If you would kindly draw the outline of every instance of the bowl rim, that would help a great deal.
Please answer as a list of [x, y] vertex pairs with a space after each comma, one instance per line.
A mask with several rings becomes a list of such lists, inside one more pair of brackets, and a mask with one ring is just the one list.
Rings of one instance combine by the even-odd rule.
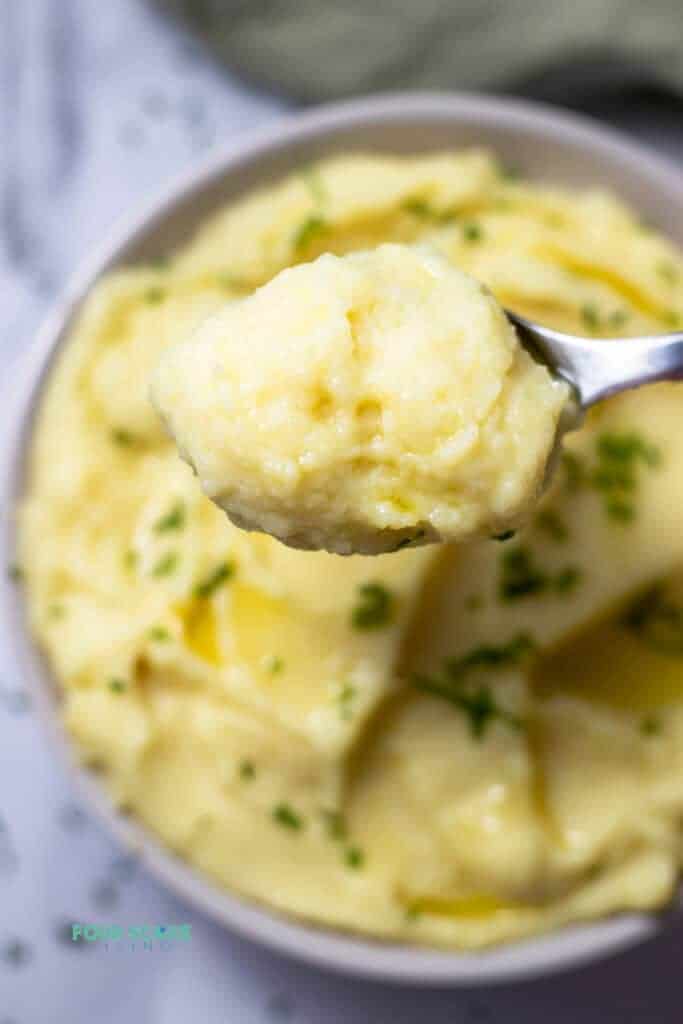
[[[234, 893], [174, 855], [150, 829], [116, 811], [99, 779], [79, 765], [57, 708], [55, 680], [30, 634], [20, 591], [4, 572], [0, 586], [1, 620], [9, 655], [27, 684], [33, 703], [62, 764], [66, 764], [83, 801], [118, 840], [141, 856], [142, 863], [174, 893], [240, 935], [310, 964], [363, 977], [419, 985], [489, 984], [532, 977], [578, 966], [619, 951], [660, 932], [677, 911], [661, 914], [627, 913], [471, 953], [400, 944], [341, 932], [286, 915]], [[298, 143], [311, 142], [345, 128], [357, 128], [366, 123], [397, 124], [420, 117], [458, 124], [500, 125], [503, 121], [521, 128], [532, 129], [593, 153], [596, 160], [607, 151], [652, 184], [679, 195], [683, 208], [683, 177], [673, 163], [591, 119], [531, 101], [473, 93], [429, 92], [395, 92], [349, 100], [275, 118], [275, 123], [240, 137], [184, 172], [132, 215], [122, 218], [103, 243], [83, 261], [46, 317], [25, 354], [13, 360], [0, 405], [5, 441], [0, 452], [0, 494], [5, 508], [14, 509], [23, 489], [25, 465], [36, 407], [53, 360], [84, 297], [102, 273], [117, 265], [123, 250], [150, 231], [184, 199], [258, 157], [267, 158]], [[16, 516], [5, 515], [0, 530], [0, 556], [9, 567], [16, 549]]]

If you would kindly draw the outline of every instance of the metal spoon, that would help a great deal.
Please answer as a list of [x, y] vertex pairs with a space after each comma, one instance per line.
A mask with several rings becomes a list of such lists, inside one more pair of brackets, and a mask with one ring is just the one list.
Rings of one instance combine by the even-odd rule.
[[572, 386], [579, 406], [583, 410], [603, 399], [620, 392], [637, 388], [648, 383], [683, 380], [683, 332], [635, 338], [611, 339], [591, 339], [570, 335], [535, 323], [506, 310], [506, 314], [516, 329], [522, 344], [557, 375]]

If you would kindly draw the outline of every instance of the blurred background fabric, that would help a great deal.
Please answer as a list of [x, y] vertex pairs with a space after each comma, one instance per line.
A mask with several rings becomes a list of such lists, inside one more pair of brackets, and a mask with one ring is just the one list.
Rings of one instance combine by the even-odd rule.
[[397, 88], [486, 89], [511, 92], [582, 108], [596, 99], [643, 93], [665, 104], [683, 99], [683, 0], [362, 0], [151, 0], [190, 26], [222, 61], [252, 81], [307, 103]]

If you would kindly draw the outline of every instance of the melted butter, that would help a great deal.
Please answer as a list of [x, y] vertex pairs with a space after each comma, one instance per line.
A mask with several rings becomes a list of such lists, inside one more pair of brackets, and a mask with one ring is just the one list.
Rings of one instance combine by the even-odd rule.
[[288, 666], [308, 660], [316, 651], [308, 649], [316, 646], [304, 625], [297, 629], [298, 621], [293, 611], [291, 600], [275, 597], [255, 587], [243, 584], [235, 584], [232, 593], [232, 612], [238, 627], [234, 637], [237, 653], [240, 659], [257, 668], [264, 664], [264, 655], [286, 652]]
[[647, 316], [661, 317], [667, 311], [654, 298], [651, 294], [647, 294], [643, 289], [638, 288], [605, 265], [600, 265], [586, 260], [582, 260], [554, 246], [546, 245], [539, 249], [539, 255], [547, 256], [564, 269], [585, 278], [608, 286], [641, 313]]
[[183, 625], [185, 643], [192, 652], [207, 663], [217, 666], [221, 664], [222, 658], [218, 635], [216, 613], [210, 601], [195, 601], [179, 609]]
[[[261, 686], [266, 686], [273, 695], [285, 687], [290, 700], [297, 700], [293, 686], [301, 699], [312, 684], [316, 692], [322, 686], [325, 675], [324, 667], [335, 654], [336, 633], [332, 633], [324, 615], [319, 617], [317, 630], [313, 630], [290, 595], [287, 599], [272, 595], [256, 587], [236, 582], [231, 589], [232, 640], [237, 659], [247, 665]], [[274, 673], [270, 667], [273, 658], [284, 657], [283, 669]]]
[[618, 710], [639, 712], [683, 702], [683, 656], [661, 652], [650, 645], [637, 634], [619, 623], [619, 617], [612, 613], [608, 619], [599, 621], [574, 634], [537, 660], [531, 672], [532, 684], [539, 696], [570, 695], [607, 705]]
[[476, 893], [453, 898], [422, 897], [415, 900], [410, 904], [410, 908], [413, 912], [443, 917], [476, 919], [490, 917], [500, 912], [518, 909], [516, 904], [504, 901], [493, 895], [484, 893]]
[[289, 618], [286, 601], [272, 596], [254, 587], [237, 583], [233, 588], [233, 613], [240, 628], [235, 639], [240, 658], [258, 664], [266, 651], [287, 649], [288, 637], [284, 637], [288, 629]]

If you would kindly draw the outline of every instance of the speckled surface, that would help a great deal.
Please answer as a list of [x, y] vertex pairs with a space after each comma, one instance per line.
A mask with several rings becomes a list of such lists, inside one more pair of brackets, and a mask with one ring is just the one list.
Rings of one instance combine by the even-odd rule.
[[[146, 1024], [247, 1024], [287, 1020], [299, 1024], [447, 1024], [640, 1022], [670, 1024], [681, 1021], [679, 986], [683, 928], [605, 963], [540, 981], [485, 990], [421, 991], [343, 979], [282, 959], [228, 934], [174, 899], [125, 856], [78, 805], [62, 770], [57, 766], [6, 653], [0, 650], [0, 1024], [110, 1024], [131, 1019]], [[128, 213], [214, 145], [277, 116], [287, 104], [255, 93], [229, 76], [139, 0], [0, 0], [0, 338], [5, 380], [54, 295], [81, 258], [123, 213]], [[132, 949], [130, 944], [72, 943], [69, 925], [74, 921], [129, 925], [191, 923], [192, 941]], [[609, 107], [609, 116], [678, 157], [683, 157], [683, 122], [675, 111]]]

